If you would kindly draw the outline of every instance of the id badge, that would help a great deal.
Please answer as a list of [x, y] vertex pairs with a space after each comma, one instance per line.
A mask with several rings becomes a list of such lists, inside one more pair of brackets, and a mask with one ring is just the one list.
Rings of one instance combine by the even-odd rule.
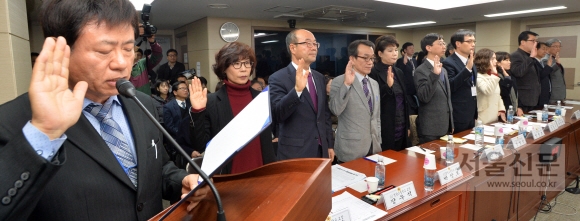
[[471, 89], [472, 96], [476, 96], [477, 94], [477, 90], [475, 86], [472, 86]]

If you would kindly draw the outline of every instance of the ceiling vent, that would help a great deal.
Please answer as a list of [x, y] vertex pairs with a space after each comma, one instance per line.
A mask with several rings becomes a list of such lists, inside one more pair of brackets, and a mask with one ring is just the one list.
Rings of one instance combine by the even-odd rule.
[[304, 20], [319, 21], [328, 21], [351, 22], [362, 22], [367, 20], [367, 15], [375, 11], [368, 9], [331, 5], [327, 6], [290, 13], [285, 13], [274, 16], [274, 18], [294, 19], [299, 18]]

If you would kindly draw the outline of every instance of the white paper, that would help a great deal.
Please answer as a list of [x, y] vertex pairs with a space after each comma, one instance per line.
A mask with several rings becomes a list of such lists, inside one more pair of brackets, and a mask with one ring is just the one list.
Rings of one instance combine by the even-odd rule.
[[[548, 105], [548, 108], [551, 109], [556, 109], [556, 105]], [[573, 109], [573, 107], [569, 106], [560, 106], [566, 109]]]
[[575, 101], [567, 100], [564, 102], [567, 104], [571, 104], [580, 105], [580, 102], [579, 101]]
[[[375, 163], [378, 161], [378, 157], [383, 155], [376, 154], [369, 156], [365, 157], [365, 159], [371, 161]], [[396, 162], [396, 160], [383, 156], [383, 163], [386, 165]]]
[[345, 188], [346, 187], [365, 179], [367, 176], [364, 174], [344, 167], [340, 165], [333, 165], [331, 167], [332, 187], [332, 191], [335, 192]]
[[476, 146], [473, 144], [466, 144], [459, 146], [459, 147], [468, 149], [476, 151], [482, 148]]
[[351, 220], [358, 221], [363, 221], [376, 220], [388, 214], [387, 212], [369, 204], [357, 198], [348, 192], [345, 192], [332, 198], [332, 207], [330, 215], [332, 218], [332, 214], [337, 213], [346, 209], [350, 210]]
[[536, 126], [538, 126], [543, 128], [544, 127], [548, 124], [546, 123], [530, 122], [528, 122], [528, 126], [533, 126], [531, 127]]
[[[484, 136], [484, 143], [495, 143], [495, 139], [494, 137]], [[464, 138], [470, 140], [475, 140], [475, 134], [469, 134], [463, 137]]]
[[435, 151], [423, 148], [424, 149], [426, 150], [424, 151], [420, 148], [418, 146], [414, 146], [412, 147], [406, 148], [407, 150], [422, 154], [425, 154], [425, 151], [427, 151], [427, 153], [434, 153]]
[[[268, 87], [257, 96], [235, 117], [211, 140], [207, 144], [206, 150], [204, 153], [204, 159], [201, 168], [206, 174], [211, 175], [229, 158], [257, 136], [261, 132], [268, 126], [271, 124], [272, 120], [270, 110], [270, 105]], [[200, 176], [199, 181], [203, 180]]]

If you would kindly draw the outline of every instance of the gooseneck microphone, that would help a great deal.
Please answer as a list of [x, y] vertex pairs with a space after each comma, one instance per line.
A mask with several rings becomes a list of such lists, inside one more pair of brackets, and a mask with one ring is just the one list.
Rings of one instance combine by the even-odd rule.
[[204, 180], [201, 184], [195, 187], [187, 196], [182, 199], [162, 217], [161, 217], [160, 221], [164, 219], [180, 205], [205, 182], [209, 186], [213, 193], [217, 204], [218, 212], [217, 221], [224, 221], [226, 220], [221, 199], [217, 190], [213, 183], [207, 175], [201, 170], [197, 164], [193, 162], [191, 158], [180, 146], [172, 137], [160, 124], [157, 120], [145, 107], [139, 100], [136, 96], [136, 91], [134, 85], [126, 79], [119, 79], [116, 83], [116, 88], [120, 94], [135, 101], [141, 109], [155, 125], [163, 133], [173, 146], [179, 151], [181, 155], [185, 157], [189, 163], [195, 170]]

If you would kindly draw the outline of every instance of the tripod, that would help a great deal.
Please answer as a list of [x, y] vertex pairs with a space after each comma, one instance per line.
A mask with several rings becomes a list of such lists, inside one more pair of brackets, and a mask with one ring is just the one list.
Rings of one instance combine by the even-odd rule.
[[570, 193], [575, 194], [580, 194], [580, 190], [579, 186], [580, 176], [576, 176], [576, 186], [573, 188], [569, 187], [571, 188], [566, 188], [565, 190]]

